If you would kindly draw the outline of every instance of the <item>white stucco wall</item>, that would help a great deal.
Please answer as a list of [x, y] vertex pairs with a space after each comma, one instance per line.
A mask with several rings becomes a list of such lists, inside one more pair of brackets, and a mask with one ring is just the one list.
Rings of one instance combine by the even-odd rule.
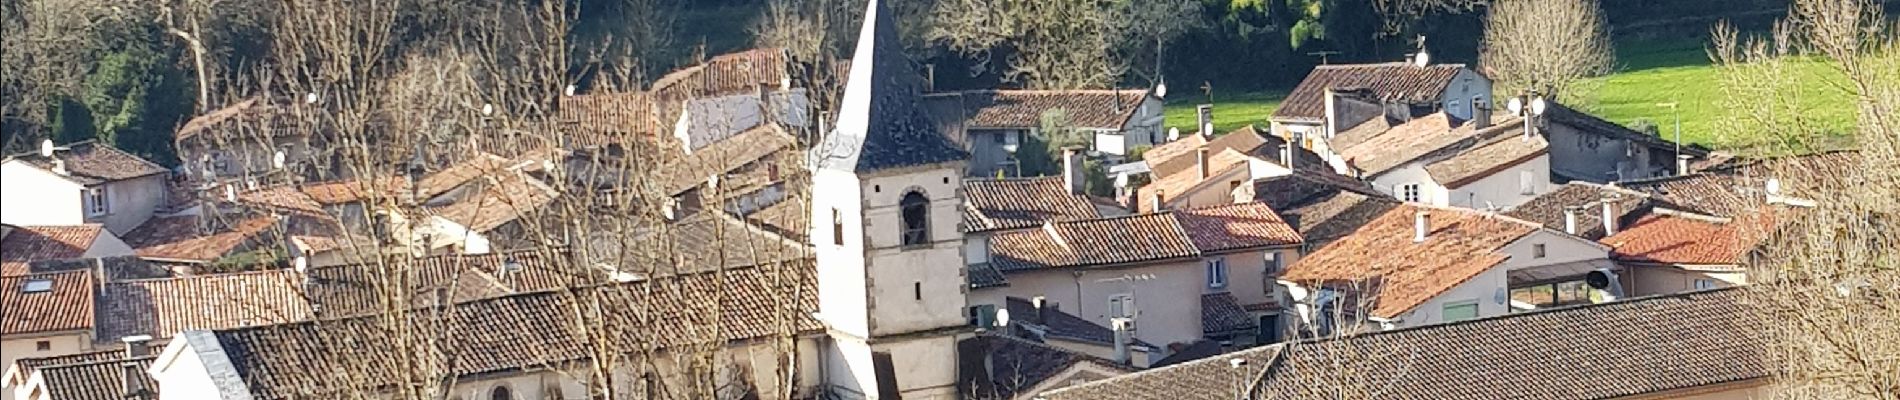
[[[1476, 209], [1492, 209], [1501, 210], [1516, 206], [1539, 195], [1554, 190], [1550, 181], [1549, 156], [1546, 154], [1513, 166], [1459, 187], [1450, 189], [1448, 205]], [[1524, 194], [1522, 183], [1523, 174], [1530, 174], [1532, 186], [1531, 194]]]
[[1487, 104], [1496, 104], [1491, 102], [1492, 94], [1492, 84], [1490, 80], [1469, 69], [1463, 69], [1448, 86], [1440, 99], [1440, 103], [1449, 115], [1461, 120], [1469, 120], [1472, 116], [1472, 98], [1477, 97]]
[[1370, 179], [1376, 190], [1389, 195], [1396, 199], [1402, 199], [1398, 189], [1398, 185], [1410, 183], [1420, 184], [1420, 203], [1436, 206], [1448, 206], [1450, 194], [1447, 189], [1431, 178], [1430, 174], [1423, 168], [1422, 163], [1412, 162], [1388, 171]]
[[1492, 268], [1415, 307], [1412, 311], [1403, 315], [1397, 328], [1412, 327], [1443, 322], [1443, 310], [1446, 305], [1469, 301], [1475, 301], [1478, 306], [1478, 318], [1500, 315], [1509, 313], [1506, 268]]
[[153, 216], [158, 207], [166, 203], [167, 192], [166, 185], [167, 174], [159, 174], [133, 179], [105, 183], [109, 206], [108, 212], [102, 221], [111, 232], [122, 235], [129, 232]]
[[[889, 335], [964, 325], [963, 305], [963, 239], [957, 227], [961, 220], [962, 202], [958, 190], [962, 176], [960, 167], [931, 169], [878, 176], [866, 179], [861, 193], [865, 194], [863, 239], [869, 242], [867, 269], [872, 300], [871, 331], [873, 335]], [[930, 201], [928, 228], [930, 243], [926, 246], [902, 246], [903, 226], [899, 201], [910, 192], [922, 192]]]
[[0, 164], [0, 222], [15, 225], [36, 225], [63, 226], [78, 225], [86, 222], [82, 207], [82, 197], [83, 187], [51, 172], [34, 167], [22, 161], [15, 160]]
[[[818, 269], [820, 308], [822, 318], [829, 328], [859, 338], [869, 338], [864, 242], [862, 203], [858, 200], [859, 182], [855, 174], [819, 168], [813, 175], [810, 239]], [[844, 241], [841, 245], [834, 243], [834, 216], [841, 219], [835, 223], [843, 232]], [[848, 343], [838, 347], [850, 347]]]
[[1711, 280], [1718, 287], [1726, 287], [1736, 285], [1747, 284], [1746, 272], [1739, 271], [1731, 272], [1693, 271], [1671, 266], [1645, 265], [1630, 265], [1625, 269], [1631, 276], [1626, 279], [1632, 283], [1630, 296], [1640, 296], [1677, 293], [1696, 290], [1695, 281], [1699, 279]]
[[[1138, 327], [1135, 338], [1158, 346], [1178, 342], [1190, 342], [1201, 337], [1199, 296], [1207, 290], [1202, 260], [1197, 258], [1117, 268], [1079, 269], [1057, 269], [1017, 272], [1008, 275], [1009, 286], [972, 290], [971, 304], [991, 304], [1002, 310], [1006, 297], [1030, 298], [1041, 296], [1053, 303], [1063, 312], [1083, 318], [1103, 327], [1110, 327], [1109, 299], [1115, 295], [1132, 294], [1136, 303]], [[1152, 275], [1153, 279], [1128, 282], [1119, 277]]]
[[199, 400], [220, 398], [218, 387], [209, 374], [202, 359], [190, 349], [186, 341], [176, 341], [166, 346], [149, 370], [160, 389], [158, 400]]
[[133, 249], [116, 235], [106, 232], [102, 232], [88, 249], [82, 256], [84, 258], [95, 258], [136, 255], [135, 250]]
[[891, 353], [892, 369], [895, 373], [897, 385], [903, 399], [933, 399], [952, 400], [960, 398], [955, 388], [958, 373], [956, 347], [957, 336], [930, 336], [883, 342], [874, 345], [875, 351]]
[[[0, 371], [11, 368], [15, 360], [23, 358], [48, 357], [81, 353], [92, 350], [90, 334], [86, 332], [55, 332], [51, 333], [24, 335], [9, 335], [0, 341]], [[9, 400], [13, 399], [11, 390], [0, 390], [0, 397]], [[46, 351], [37, 350], [37, 344], [42, 341], [48, 342], [50, 349]], [[6, 290], [15, 290], [13, 287]]]

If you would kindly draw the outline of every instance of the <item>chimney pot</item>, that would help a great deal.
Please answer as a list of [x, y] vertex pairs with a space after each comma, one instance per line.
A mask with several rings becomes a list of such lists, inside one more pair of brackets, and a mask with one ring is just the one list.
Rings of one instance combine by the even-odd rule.
[[1131, 359], [1130, 352], [1130, 344], [1132, 337], [1132, 332], [1131, 328], [1134, 322], [1133, 318], [1112, 318], [1111, 322], [1114, 338], [1114, 361], [1119, 364], [1128, 365]]
[[1035, 309], [1035, 314], [1029, 317], [1034, 318], [1033, 322], [1037, 324], [1042, 324], [1046, 323], [1049, 309], [1046, 298], [1043, 296], [1037, 296], [1032, 299], [1032, 304]]
[[1415, 215], [1415, 233], [1414, 242], [1423, 242], [1427, 239], [1430, 228], [1430, 216], [1428, 211], [1418, 211]]
[[131, 399], [144, 399], [150, 397], [148, 389], [144, 387], [144, 383], [140, 376], [145, 372], [136, 359], [147, 356], [146, 345], [153, 338], [148, 335], [137, 335], [120, 338], [126, 346], [126, 358], [121, 362], [122, 372], [122, 398]]
[[1677, 175], [1688, 175], [1690, 172], [1690, 161], [1692, 156], [1681, 154], [1677, 154]]

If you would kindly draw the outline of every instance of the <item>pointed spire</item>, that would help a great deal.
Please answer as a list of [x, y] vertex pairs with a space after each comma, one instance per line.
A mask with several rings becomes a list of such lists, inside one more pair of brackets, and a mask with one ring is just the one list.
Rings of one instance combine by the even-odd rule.
[[930, 164], [966, 159], [968, 154], [947, 141], [924, 112], [921, 93], [921, 78], [905, 56], [890, 10], [880, 0], [870, 0], [868, 5], [849, 74], [835, 129], [813, 150], [815, 161], [820, 168], [864, 172], [896, 167]]

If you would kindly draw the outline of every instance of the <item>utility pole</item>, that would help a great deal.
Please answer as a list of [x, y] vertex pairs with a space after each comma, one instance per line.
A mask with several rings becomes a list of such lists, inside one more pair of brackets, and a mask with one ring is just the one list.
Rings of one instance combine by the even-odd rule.
[[1682, 141], [1681, 134], [1681, 121], [1679, 107], [1679, 101], [1675, 102], [1659, 103], [1655, 106], [1662, 107], [1666, 107], [1672, 110], [1674, 115], [1675, 157], [1681, 158], [1681, 145]]

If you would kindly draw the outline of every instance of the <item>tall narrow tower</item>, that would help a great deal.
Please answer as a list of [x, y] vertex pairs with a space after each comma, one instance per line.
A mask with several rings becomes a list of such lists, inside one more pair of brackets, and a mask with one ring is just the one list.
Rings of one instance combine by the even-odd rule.
[[831, 387], [845, 397], [886, 398], [900, 393], [905, 399], [956, 398], [956, 336], [968, 333], [964, 316], [962, 240], [958, 227], [962, 202], [958, 189], [968, 154], [946, 140], [927, 117], [921, 103], [921, 78], [903, 54], [889, 9], [876, 0], [869, 2], [835, 129], [813, 148], [811, 156], [813, 170], [811, 237], [819, 275], [820, 317], [827, 325], [833, 342], [824, 358]]

